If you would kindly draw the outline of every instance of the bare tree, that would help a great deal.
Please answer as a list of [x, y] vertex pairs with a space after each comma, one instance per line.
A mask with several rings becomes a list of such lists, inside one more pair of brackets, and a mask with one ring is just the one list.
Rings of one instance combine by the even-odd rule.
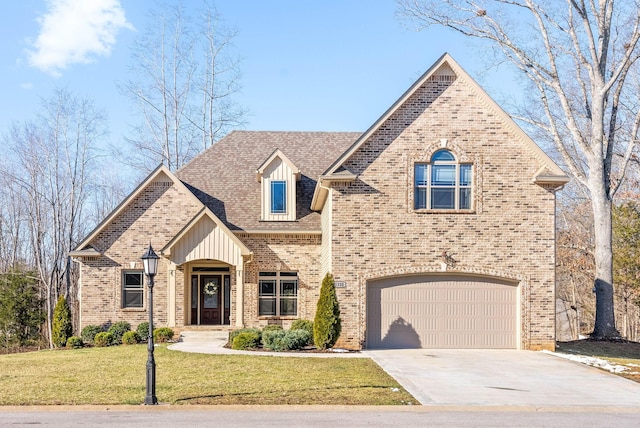
[[51, 99], [42, 101], [42, 113], [35, 120], [13, 125], [6, 141], [10, 155], [0, 163], [0, 171], [6, 178], [8, 187], [16, 199], [12, 203], [23, 204], [18, 208], [23, 215], [20, 223], [28, 232], [14, 237], [27, 251], [27, 264], [35, 268], [42, 286], [48, 320], [49, 338], [51, 342], [51, 323], [54, 305], [60, 295], [64, 295], [70, 300], [74, 300], [76, 295], [68, 253], [85, 234], [92, 225], [85, 221], [88, 202], [88, 187], [95, 167], [96, 143], [104, 134], [104, 119], [90, 101], [78, 98], [63, 89], [55, 92]]
[[592, 336], [596, 338], [619, 337], [615, 324], [612, 260], [612, 202], [629, 168], [630, 161], [638, 148], [640, 113], [637, 86], [640, 30], [639, 1], [587, 0], [568, 0], [553, 2], [526, 0], [398, 0], [399, 13], [423, 28], [433, 25], [443, 26], [487, 43], [500, 60], [508, 59], [535, 88], [527, 102], [542, 114], [523, 115], [519, 118], [553, 142], [565, 165], [579, 184], [588, 190], [593, 214], [595, 243], [594, 253], [595, 265], [596, 317]]
[[135, 135], [131, 140], [134, 157], [128, 156], [138, 168], [149, 171], [162, 162], [172, 170], [178, 169], [195, 155], [215, 142], [231, 127], [241, 124], [244, 112], [233, 103], [233, 95], [238, 91], [238, 63], [229, 54], [234, 33], [224, 27], [213, 5], [203, 1], [203, 9], [195, 16], [190, 16], [181, 1], [176, 1], [171, 4], [156, 4], [156, 9], [149, 12], [150, 24], [134, 44], [132, 57], [131, 78], [121, 86], [124, 92], [137, 104], [142, 123], [133, 130]]

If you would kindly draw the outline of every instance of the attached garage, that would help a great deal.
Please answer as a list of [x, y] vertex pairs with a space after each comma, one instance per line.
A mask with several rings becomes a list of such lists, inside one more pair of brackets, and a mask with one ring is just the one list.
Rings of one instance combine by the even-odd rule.
[[518, 348], [518, 312], [517, 284], [493, 278], [424, 275], [387, 278], [369, 281], [367, 285], [367, 324], [366, 347], [373, 348]]

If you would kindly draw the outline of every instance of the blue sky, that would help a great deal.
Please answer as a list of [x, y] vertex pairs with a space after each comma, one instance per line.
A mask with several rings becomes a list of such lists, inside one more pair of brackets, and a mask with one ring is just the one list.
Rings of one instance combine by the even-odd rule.
[[[334, 0], [312, 1], [288, 0], [217, 0], [216, 5], [226, 24], [237, 29], [234, 53], [243, 59], [240, 66], [242, 91], [236, 99], [248, 112], [246, 130], [365, 131], [443, 52], [449, 52], [492, 96], [513, 85], [507, 71], [487, 68], [481, 51], [459, 36], [437, 28], [417, 32], [407, 29], [396, 15], [394, 0]], [[99, 11], [86, 0], [22, 0], [4, 3], [0, 23], [0, 35], [3, 45], [0, 55], [0, 79], [3, 89], [0, 99], [0, 134], [4, 134], [12, 122], [32, 119], [37, 112], [40, 98], [49, 98], [56, 87], [65, 87], [76, 94], [93, 99], [108, 115], [111, 142], [117, 144], [128, 132], [133, 111], [128, 99], [117, 90], [117, 83], [126, 79], [132, 41], [145, 27], [146, 13], [151, 3], [139, 0], [90, 0], [101, 7]], [[199, 1], [186, 1], [189, 7], [196, 7]]]

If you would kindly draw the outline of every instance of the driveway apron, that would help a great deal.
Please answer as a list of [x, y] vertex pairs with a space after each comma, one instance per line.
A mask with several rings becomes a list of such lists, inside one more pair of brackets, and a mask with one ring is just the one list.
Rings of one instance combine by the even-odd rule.
[[640, 405], [640, 384], [592, 367], [566, 360], [548, 353], [528, 351], [504, 350], [448, 350], [412, 349], [408, 350], [367, 350], [362, 353], [370, 357], [395, 379], [423, 405], [534, 406], [610, 406], [628, 407]]

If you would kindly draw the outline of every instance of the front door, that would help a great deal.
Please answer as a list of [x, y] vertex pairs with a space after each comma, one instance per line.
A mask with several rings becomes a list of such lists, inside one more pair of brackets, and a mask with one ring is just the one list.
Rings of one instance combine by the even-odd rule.
[[221, 298], [222, 294], [221, 285], [221, 276], [200, 275], [200, 280], [201, 298], [200, 305], [201, 309], [200, 318], [200, 324], [222, 324], [222, 311]]

